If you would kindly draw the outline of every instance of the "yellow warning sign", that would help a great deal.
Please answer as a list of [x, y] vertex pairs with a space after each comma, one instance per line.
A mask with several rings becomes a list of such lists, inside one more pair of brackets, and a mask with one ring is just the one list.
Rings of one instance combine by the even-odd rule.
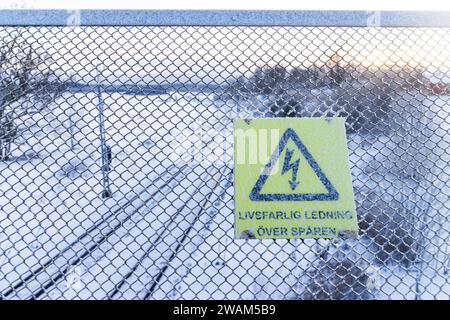
[[234, 125], [234, 152], [235, 224], [236, 238], [246, 239], [259, 238], [334, 238], [344, 231], [357, 231], [357, 218], [348, 159], [348, 153], [345, 129], [345, 120], [341, 118], [326, 119], [322, 118], [271, 118], [250, 120], [236, 119]]

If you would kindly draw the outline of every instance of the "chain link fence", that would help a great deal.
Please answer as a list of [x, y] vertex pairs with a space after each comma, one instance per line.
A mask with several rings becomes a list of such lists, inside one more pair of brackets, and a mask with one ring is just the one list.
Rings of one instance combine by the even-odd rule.
[[[128, 26], [5, 26], [0, 28], [0, 299], [448, 299], [450, 295], [450, 166], [450, 29], [425, 27], [372, 27]], [[351, 169], [360, 230], [359, 235], [331, 240], [234, 240], [232, 119], [236, 118], [281, 117], [336, 117], [345, 117]]]

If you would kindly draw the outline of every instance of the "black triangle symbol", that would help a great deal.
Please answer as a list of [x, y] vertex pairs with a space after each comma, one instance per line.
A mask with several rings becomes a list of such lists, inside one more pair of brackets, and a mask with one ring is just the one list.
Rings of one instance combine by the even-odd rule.
[[[250, 200], [255, 201], [333, 201], [339, 199], [339, 194], [330, 181], [323, 172], [309, 151], [292, 128], [288, 128], [284, 133], [280, 140], [278, 145], [255, 184], [250, 194]], [[327, 193], [313, 193], [291, 194], [260, 194], [261, 190], [274, 166], [278, 160], [282, 152], [290, 139], [292, 139], [295, 144], [307, 161], [319, 179], [328, 191]]]

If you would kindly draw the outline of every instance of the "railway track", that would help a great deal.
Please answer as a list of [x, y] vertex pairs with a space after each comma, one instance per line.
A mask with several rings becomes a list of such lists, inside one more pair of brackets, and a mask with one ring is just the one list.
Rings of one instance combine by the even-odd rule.
[[182, 210], [171, 218], [166, 225], [147, 247], [144, 252], [128, 273], [123, 278], [107, 295], [107, 299], [134, 298], [142, 298], [146, 299], [153, 292], [164, 275], [170, 262], [175, 258], [178, 252], [183, 246], [193, 227], [202, 215], [211, 204], [218, 200], [223, 192], [223, 185], [224, 177], [231, 174], [231, 170], [226, 164], [220, 168], [210, 168], [210, 185], [204, 184], [198, 187], [190, 202], [195, 206], [191, 209], [188, 202], [184, 204]]
[[[168, 277], [166, 274], [171, 264], [174, 259], [178, 254], [183, 247], [186, 240], [189, 236], [196, 223], [198, 223], [200, 218], [200, 214], [207, 211], [208, 205], [218, 206], [223, 200], [224, 195], [232, 180], [232, 171], [231, 169], [226, 179], [221, 179], [216, 188], [221, 188], [220, 192], [212, 194], [208, 199], [206, 199], [202, 206], [201, 212], [197, 216], [195, 220], [185, 231], [180, 238], [175, 249], [165, 263], [156, 276], [154, 276], [152, 281], [147, 285], [143, 299], [147, 300], [152, 298], [152, 296], [157, 289], [164, 277]], [[222, 176], [222, 178], [225, 176], [225, 172]], [[224, 185], [220, 185], [221, 182]]]
[[[150, 281], [155, 286], [161, 278], [166, 269], [157, 267], [160, 262], [173, 260], [193, 226], [207, 205], [217, 195], [216, 189], [225, 175], [225, 171], [229, 169], [227, 165], [217, 168], [212, 165], [206, 168], [199, 164], [193, 165], [177, 165], [173, 164], [145, 188], [111, 209], [110, 211], [54, 256], [42, 263], [36, 268], [22, 275], [17, 281], [0, 291], [0, 299], [38, 299], [66, 297], [59, 286], [75, 266], [79, 266], [99, 252], [105, 256], [101, 246], [112, 243], [112, 247], [121, 241], [121, 237], [117, 234], [126, 234], [127, 225], [138, 226], [139, 221], [147, 219], [147, 226], [151, 225], [152, 221], [156, 221], [160, 224], [146, 228], [152, 232], [143, 246], [144, 250], [136, 251], [131, 259], [134, 263], [124, 275], [121, 271], [124, 264], [117, 268], [116, 273], [107, 276], [114, 284], [103, 298], [116, 298], [129, 289], [129, 285], [136, 276], [142, 273], [142, 268], [154, 262], [156, 277]], [[176, 209], [170, 214], [170, 218], [162, 225], [151, 211], [155, 208], [161, 212], [165, 212], [163, 202], [169, 200], [168, 194], [178, 186], [178, 194], [173, 194], [172, 199], [179, 202]], [[204, 148], [209, 147], [214, 138], [203, 144]], [[180, 201], [183, 191], [187, 201]], [[120, 258], [120, 251], [117, 251], [116, 258]], [[135, 261], [134, 257], [140, 257]], [[111, 240], [116, 238], [115, 242]]]
[[[164, 261], [157, 272], [147, 279], [145, 289], [137, 296], [142, 299], [152, 300], [185, 298], [190, 299], [195, 298], [202, 299], [202, 291], [208, 284], [215, 277], [221, 278], [221, 272], [217, 273], [213, 271], [220, 268], [226, 256], [226, 247], [230, 234], [229, 226], [233, 224], [233, 209], [231, 205], [233, 194], [233, 175], [231, 170], [227, 178], [223, 178], [219, 189], [205, 206], [204, 214], [200, 215], [187, 234], [184, 242], [177, 246], [174, 254]], [[213, 272], [208, 272], [200, 278], [199, 277], [206, 269]], [[145, 273], [142, 278], [146, 278]]]
[[[130, 228], [123, 226], [120, 230], [116, 230], [105, 243], [109, 246], [105, 249], [98, 246], [89, 251], [89, 255], [77, 262], [77, 267], [87, 263], [90, 258], [92, 264], [84, 275], [83, 283], [87, 296], [91, 296], [95, 292], [95, 298], [102, 299], [106, 297], [108, 289], [112, 290], [129, 274], [133, 274], [133, 264], [140, 260], [146, 251], [152, 251], [156, 257], [163, 253], [161, 243], [169, 243], [174, 231], [168, 226], [173, 226], [174, 221], [188, 224], [191, 215], [190, 211], [197, 212], [196, 208], [199, 204], [199, 199], [207, 196], [206, 192], [212, 192], [209, 185], [217, 179], [218, 172], [213, 172], [197, 164], [180, 180], [178, 184], [171, 187], [172, 191], [161, 193], [159, 197], [155, 196], [139, 214], [144, 217], [137, 222], [130, 223]], [[67, 272], [71, 269], [67, 268], [66, 273], [42, 286], [41, 290], [35, 291], [30, 299], [67, 299], [83, 297], [83, 292], [79, 292], [66, 287], [65, 283]], [[92, 256], [104, 255], [104, 259], [95, 260]], [[124, 239], [128, 235], [133, 240], [128, 244]], [[68, 267], [75, 265], [71, 263]]]
[[31, 271], [0, 294], [1, 299], [30, 298], [41, 296], [44, 290], [48, 288], [57, 281], [64, 277], [71, 265], [78, 263], [87, 256], [94, 249], [107, 240], [109, 236], [133, 217], [139, 209], [145, 206], [155, 195], [166, 187], [189, 167], [184, 165], [178, 169], [176, 165], [172, 165], [165, 173], [153, 181], [151, 185], [111, 211], [82, 234], [56, 255], [42, 264], [37, 268]]

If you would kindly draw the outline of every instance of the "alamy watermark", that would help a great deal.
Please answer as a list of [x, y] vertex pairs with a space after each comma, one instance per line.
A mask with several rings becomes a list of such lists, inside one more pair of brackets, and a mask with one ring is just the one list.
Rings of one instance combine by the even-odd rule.
[[235, 164], [246, 164], [253, 165], [257, 164], [263, 166], [269, 162], [271, 156], [277, 147], [280, 139], [280, 129], [258, 129], [252, 128], [244, 129], [238, 128], [234, 132], [230, 129], [222, 130], [217, 130], [213, 127], [203, 126], [204, 127], [190, 128], [182, 130], [175, 129], [171, 131], [173, 139], [170, 144], [171, 148], [169, 156], [172, 161], [177, 162], [181, 162], [189, 164], [194, 163], [202, 163], [206, 164], [217, 163], [230, 163], [234, 161]]
[[381, 25], [381, 11], [377, 10], [379, 11], [366, 11], [367, 16], [366, 21], [366, 26], [369, 27], [380, 27]]
[[81, 278], [81, 274], [82, 276], [84, 269], [80, 266], [72, 266], [68, 271], [66, 277], [66, 284], [67, 288], [70, 288], [76, 291], [78, 291], [82, 289], [83, 285]]
[[81, 11], [80, 9], [77, 9], [73, 10], [67, 10], [68, 16], [66, 20], [66, 25], [72, 27], [77, 27], [81, 25]]

